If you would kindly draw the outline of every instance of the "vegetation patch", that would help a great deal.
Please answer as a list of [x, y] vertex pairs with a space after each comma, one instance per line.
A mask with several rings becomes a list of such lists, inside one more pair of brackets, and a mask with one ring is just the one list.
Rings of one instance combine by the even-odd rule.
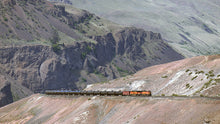
[[57, 53], [58, 52], [61, 50], [61, 46], [60, 48], [59, 44], [52, 44], [52, 47], [53, 51]]
[[205, 74], [207, 77], [207, 79], [211, 77], [214, 77], [215, 76], [213, 72], [215, 71], [211, 70], [209, 72]]
[[163, 78], [167, 78], [169, 76], [166, 75], [164, 76], [161, 77]]
[[83, 58], [84, 60], [87, 54], [87, 52], [82, 52], [81, 56], [82, 60]]
[[190, 84], [188, 84], [190, 83], [186, 84], [186, 89], [190, 88]]
[[194, 74], [198, 74], [202, 73], [203, 75], [204, 71], [198, 71]]
[[191, 75], [193, 73], [191, 72], [188, 74]]
[[9, 20], [5, 17], [3, 17], [3, 20], [7, 22]]
[[88, 81], [84, 78], [82, 78], [83, 83], [84, 82], [86, 82]]
[[209, 81], [204, 84], [205, 88], [208, 88], [213, 80], [214, 79], [210, 79]]
[[194, 94], [198, 93], [207, 88], [210, 86], [213, 80], [214, 79], [210, 79], [209, 81], [204, 84], [202, 88], [194, 93]]
[[199, 76], [196, 76], [191, 79], [192, 80], [193, 80]]
[[172, 96], [177, 97], [186, 97], [188, 95], [184, 95], [172, 94]]
[[191, 70], [188, 69], [184, 72], [189, 72]]
[[219, 79], [215, 79], [213, 80], [217, 83], [220, 83], [220, 78]]

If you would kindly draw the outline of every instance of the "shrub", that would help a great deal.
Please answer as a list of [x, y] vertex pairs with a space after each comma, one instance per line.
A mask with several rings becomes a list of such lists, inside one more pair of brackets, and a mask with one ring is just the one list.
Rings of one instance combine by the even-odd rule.
[[176, 96], [174, 97], [180, 96], [176, 94], [172, 94], [172, 96]]
[[190, 84], [186, 84], [186, 88], [187, 90], [190, 86]]
[[212, 74], [213, 74], [214, 70], [211, 70], [207, 73]]
[[191, 72], [188, 74], [191, 75], [193, 73]]
[[83, 60], [86, 56], [88, 54], [86, 52], [82, 52], [81, 56]]
[[199, 73], [204, 73], [204, 71], [200, 71], [197, 73], [201, 74]]
[[193, 80], [199, 76], [196, 76], [191, 79], [192, 80]]
[[208, 75], [211, 77], [212, 77], [216, 76], [213, 74]]
[[189, 72], [191, 70], [188, 69], [184, 72]]
[[52, 44], [52, 48], [54, 52], [57, 52], [61, 50], [61, 46], [60, 48], [59, 44]]
[[161, 77], [163, 78], [167, 78], [169, 76], [166, 75], [164, 76]]
[[8, 21], [9, 20], [5, 17], [3, 17], [4, 21]]
[[208, 88], [211, 83], [213, 80], [214, 79], [210, 79], [209, 81], [204, 84], [205, 88]]
[[84, 82], [86, 82], [88, 81], [84, 78], [82, 78], [83, 83]]
[[86, 49], [87, 49], [88, 52], [91, 52], [92, 51], [92, 47], [88, 45]]

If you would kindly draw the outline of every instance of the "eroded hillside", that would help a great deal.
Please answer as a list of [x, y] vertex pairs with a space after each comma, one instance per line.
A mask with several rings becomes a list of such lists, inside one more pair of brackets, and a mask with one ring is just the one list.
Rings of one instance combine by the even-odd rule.
[[214, 55], [212, 56], [203, 56], [186, 59], [165, 64], [158, 65], [146, 68], [138, 72], [133, 75], [114, 80], [107, 82], [91, 85], [88, 86], [87, 90], [151, 90], [153, 95], [165, 96], [175, 96], [182, 95], [191, 96], [195, 95], [200, 96], [220, 96], [220, 55]]

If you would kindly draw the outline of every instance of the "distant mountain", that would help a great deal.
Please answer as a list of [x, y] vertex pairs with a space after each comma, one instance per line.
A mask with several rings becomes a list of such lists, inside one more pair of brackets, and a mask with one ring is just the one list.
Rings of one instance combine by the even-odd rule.
[[[139, 70], [152, 65], [183, 59], [184, 57], [163, 41], [160, 34], [132, 27], [124, 27], [101, 18], [84, 10], [77, 9], [69, 5], [55, 4], [42, 0], [5, 0], [0, 2], [1, 10], [0, 21], [1, 19], [0, 28], [1, 32], [0, 37], [0, 66], [2, 72], [0, 78], [2, 85], [0, 85], [3, 93], [1, 99], [8, 95], [8, 98], [13, 98], [13, 90], [11, 87], [16, 86], [20, 87], [25, 93], [20, 95], [14, 95], [18, 99], [28, 95], [27, 94], [42, 92], [48, 89], [81, 89], [85, 88], [87, 84], [92, 84], [98, 82], [102, 82], [131, 74]], [[15, 99], [10, 99], [7, 101], [3, 100], [3, 103], [15, 101]], [[27, 89], [31, 90], [31, 92], [25, 92]]]
[[96, 14], [100, 16], [108, 19], [119, 24], [129, 26], [133, 26], [150, 30], [161, 33], [163, 39], [173, 47], [186, 56], [189, 57], [200, 55], [220, 54], [220, 15], [219, 17], [220, 9], [220, 0], [177, 0], [141, 0], [143, 1], [135, 0], [71, 0], [71, 1], [75, 7], [87, 10]]

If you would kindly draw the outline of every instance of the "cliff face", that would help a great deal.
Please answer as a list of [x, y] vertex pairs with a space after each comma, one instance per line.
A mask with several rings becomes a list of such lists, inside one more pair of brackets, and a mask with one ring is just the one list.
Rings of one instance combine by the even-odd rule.
[[14, 80], [9, 76], [8, 77], [6, 73], [4, 73], [4, 69], [0, 66], [0, 107], [1, 107], [8, 104], [13, 102], [30, 95], [32, 94], [32, 91], [31, 91], [23, 86], [21, 84]]
[[13, 99], [12, 94], [10, 90], [11, 90], [11, 88], [10, 84], [4, 84], [1, 88], [0, 95], [0, 99], [1, 97], [0, 102], [0, 107], [8, 104], [13, 102]]
[[[0, 55], [1, 57], [0, 62], [5, 73], [13, 79], [16, 80], [24, 86], [35, 92], [40, 92], [46, 89], [62, 89], [60, 88], [73, 89], [84, 88], [86, 84], [98, 82], [112, 79], [131, 73], [133, 73], [142, 68], [159, 63], [163, 63], [180, 59], [182, 59], [182, 56], [176, 52], [162, 41], [159, 34], [131, 28], [126, 28], [114, 34], [110, 33], [104, 36], [96, 36], [92, 38], [98, 42], [97, 44], [84, 42], [78, 43], [74, 45], [69, 45], [61, 44], [55, 52], [52, 47], [39, 45], [34, 46], [12, 47], [0, 48]], [[151, 52], [150, 56], [147, 55]]]

